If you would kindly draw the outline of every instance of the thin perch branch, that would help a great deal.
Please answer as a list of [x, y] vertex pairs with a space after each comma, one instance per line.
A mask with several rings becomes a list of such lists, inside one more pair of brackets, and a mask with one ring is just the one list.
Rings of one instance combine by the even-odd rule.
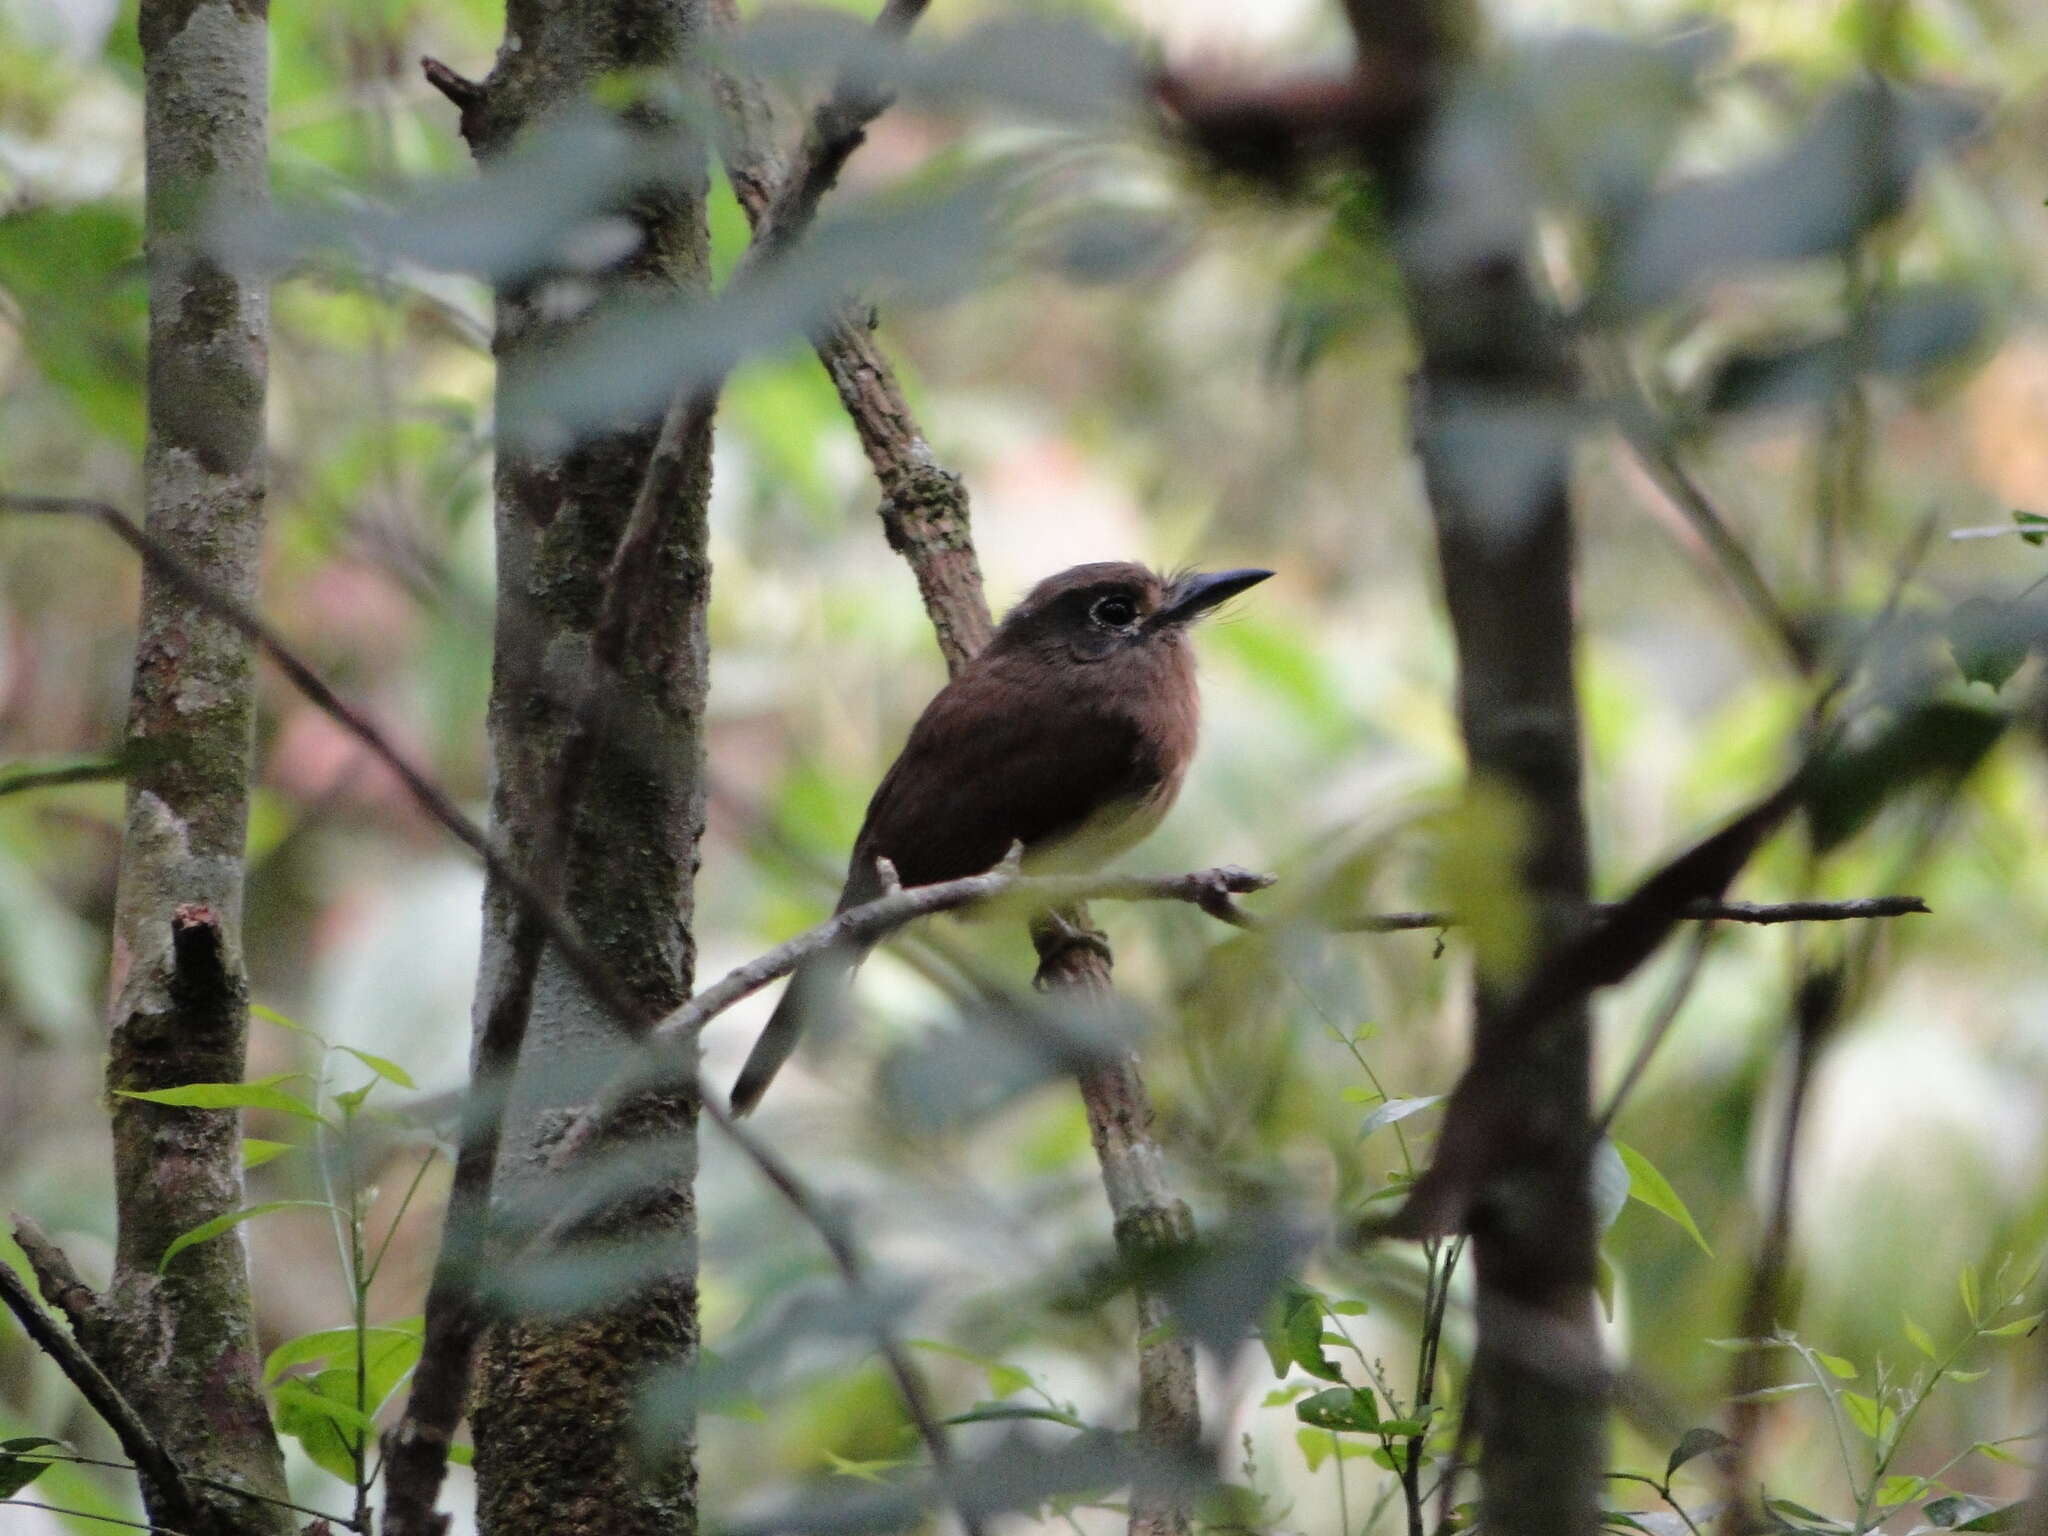
[[[1021, 846], [1013, 845], [1010, 855], [986, 872], [950, 881], [888, 891], [883, 896], [840, 913], [738, 967], [662, 1019], [648, 1035], [650, 1052], [685, 1045], [711, 1020], [816, 954], [842, 945], [871, 944], [920, 917], [1005, 897], [1020, 899], [1035, 908], [1063, 906], [1085, 900], [1180, 901], [1214, 912], [1217, 902], [1269, 887], [1274, 878], [1232, 866], [1162, 877], [1032, 877], [1021, 874]], [[646, 1086], [641, 1071], [630, 1071], [615, 1079], [567, 1130], [552, 1156], [556, 1167], [568, 1162], [600, 1135], [623, 1103]], [[673, 1073], [650, 1067], [658, 1078], [672, 1077]]]

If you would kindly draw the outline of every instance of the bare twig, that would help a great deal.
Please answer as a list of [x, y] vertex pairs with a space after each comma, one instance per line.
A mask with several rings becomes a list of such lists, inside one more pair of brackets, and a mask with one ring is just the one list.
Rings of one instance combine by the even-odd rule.
[[[1756, 925], [1877, 919], [1929, 913], [1923, 897], [1901, 895], [1854, 898], [1835, 901], [1812, 900], [1772, 903], [1701, 901], [1688, 904], [1678, 915], [1682, 921], [1727, 922]], [[1458, 918], [1449, 911], [1410, 911], [1366, 915], [1334, 923], [1329, 931], [1374, 933], [1447, 928], [1458, 924]], [[1596, 919], [1613, 915], [1622, 905], [1617, 903], [1593, 903], [1588, 909]], [[1237, 917], [1211, 912], [1236, 926], [1258, 926], [1255, 920], [1239, 921]]]
[[[1021, 874], [1021, 847], [1014, 845], [1009, 856], [986, 872], [950, 881], [896, 890], [840, 913], [736, 968], [662, 1019], [647, 1035], [650, 1052], [684, 1046], [712, 1019], [795, 968], [812, 955], [844, 945], [870, 945], [919, 917], [1001, 898], [1014, 899], [1037, 909], [1093, 899], [1131, 901], [1181, 901], [1213, 911], [1217, 900], [1271, 886], [1272, 877], [1230, 866], [1164, 877], [1032, 877]], [[622, 1074], [577, 1118], [558, 1144], [552, 1159], [559, 1167], [599, 1138], [616, 1111], [646, 1084], [642, 1071]], [[647, 1068], [657, 1079], [674, 1076], [651, 1060]]]
[[[30, 1339], [50, 1357], [115, 1434], [124, 1451], [155, 1492], [159, 1505], [172, 1520], [197, 1527], [204, 1522], [202, 1507], [176, 1460], [74, 1337], [58, 1326], [12, 1269], [0, 1263], [0, 1300], [12, 1311]], [[33, 1224], [18, 1216], [14, 1217], [16, 1237], [39, 1270], [38, 1278], [46, 1298], [77, 1322], [81, 1283], [60, 1252]], [[41, 1272], [38, 1258], [52, 1266], [47, 1277]]]

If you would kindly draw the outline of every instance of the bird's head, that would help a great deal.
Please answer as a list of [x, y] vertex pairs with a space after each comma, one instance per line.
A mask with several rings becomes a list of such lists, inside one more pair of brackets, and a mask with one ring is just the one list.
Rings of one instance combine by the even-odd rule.
[[1044, 579], [1007, 615], [991, 647], [1030, 648], [1085, 663], [1099, 661], [1141, 647], [1177, 643], [1188, 625], [1273, 573], [1259, 568], [1162, 576], [1136, 563], [1104, 562], [1079, 565]]

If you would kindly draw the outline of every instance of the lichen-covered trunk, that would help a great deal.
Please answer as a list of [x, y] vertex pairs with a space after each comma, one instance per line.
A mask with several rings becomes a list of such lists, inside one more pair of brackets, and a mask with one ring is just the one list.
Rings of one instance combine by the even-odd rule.
[[[193, 1082], [240, 1080], [244, 1067], [248, 1002], [240, 938], [255, 699], [252, 646], [238, 632], [145, 569], [128, 727], [132, 763], [117, 898], [108, 1068], [119, 1230], [114, 1276], [87, 1345], [186, 1472], [278, 1498], [284, 1494], [282, 1458], [262, 1400], [245, 1247], [235, 1234], [189, 1248], [159, 1277], [156, 1264], [174, 1237], [243, 1203], [237, 1113], [161, 1107], [121, 1095]], [[220, 210], [262, 202], [266, 187], [267, 23], [263, 0], [143, 0], [139, 20], [145, 74], [146, 238], [149, 310], [145, 491], [147, 531], [218, 587], [247, 602], [256, 594], [263, 527], [267, 298], [261, 283], [227, 269], [209, 247], [207, 229]], [[217, 1530], [285, 1532], [289, 1511], [225, 1495], [207, 1495]]]
[[[637, 1410], [648, 1375], [696, 1355], [695, 1114], [676, 1099], [643, 1106], [634, 1126], [665, 1170], [653, 1193], [610, 1217], [605, 1236], [647, 1245], [655, 1276], [562, 1317], [522, 1317], [496, 1325], [483, 1345], [472, 1404], [481, 1528], [488, 1533], [687, 1534], [695, 1525], [694, 1426], [686, 1420], [647, 1424]], [[703, 819], [703, 711], [709, 664], [706, 639], [708, 442], [697, 442], [663, 530], [620, 672], [597, 677], [604, 719], [566, 854], [563, 903], [577, 930], [648, 1018], [681, 1003], [693, 984], [692, 893]], [[651, 425], [590, 436], [560, 453], [501, 443], [496, 472], [498, 610], [490, 716], [493, 832], [505, 847], [526, 851], [545, 843], [553, 770], [574, 727], [575, 681], [586, 663], [610, 560], [634, 503], [659, 429]], [[594, 90], [641, 72], [686, 69], [702, 38], [701, 0], [512, 0], [499, 60], [464, 128], [485, 160], [560, 113], [590, 104]], [[519, 1069], [507, 1103], [495, 1189], [500, 1203], [532, 1196], [563, 1118], [630, 1043], [625, 1029], [550, 951], [540, 961]], [[638, 188], [625, 213], [639, 230], [639, 246], [599, 282], [667, 294], [702, 289], [709, 271], [702, 163], [669, 145], [661, 160], [674, 181]], [[571, 320], [547, 311], [543, 279], [499, 294], [496, 348], [504, 391], [532, 376]], [[482, 1025], [510, 971], [514, 897], [495, 882], [488, 891], [476, 1017]]]

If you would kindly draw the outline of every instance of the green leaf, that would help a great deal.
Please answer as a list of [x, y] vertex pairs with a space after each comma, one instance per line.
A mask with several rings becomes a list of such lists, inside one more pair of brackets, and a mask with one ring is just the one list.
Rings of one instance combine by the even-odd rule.
[[[416, 1361], [423, 1335], [423, 1318], [415, 1317], [390, 1324], [367, 1327], [360, 1333], [367, 1384], [381, 1389], [376, 1394], [378, 1402]], [[338, 1327], [308, 1333], [278, 1346], [265, 1359], [264, 1382], [271, 1385], [293, 1367], [327, 1361], [353, 1363], [357, 1349], [358, 1331], [352, 1327]]]
[[2031, 1334], [2041, 1322], [2044, 1314], [2036, 1313], [2005, 1324], [1981, 1330], [1985, 1337], [2007, 1337]]
[[1984, 1378], [1988, 1374], [1988, 1369], [1964, 1370], [1951, 1368], [1944, 1373], [1946, 1378], [1963, 1384], [1973, 1383]]
[[1368, 1315], [1370, 1308], [1364, 1300], [1344, 1300], [1329, 1304], [1329, 1310], [1332, 1314], [1344, 1316]]
[[1930, 1501], [1923, 1507], [1922, 1514], [1932, 1525], [1946, 1529], [1958, 1528], [1962, 1523], [1979, 1517], [1992, 1511], [1995, 1507], [1989, 1501], [1970, 1495], [1952, 1495]]
[[281, 1209], [296, 1207], [306, 1207], [328, 1210], [334, 1209], [328, 1202], [307, 1200], [277, 1200], [239, 1209], [195, 1226], [172, 1240], [158, 1262], [157, 1272], [162, 1275], [177, 1255], [189, 1248], [218, 1236], [254, 1217]]
[[2005, 714], [1989, 704], [1936, 700], [1906, 711], [1870, 739], [1828, 753], [1815, 766], [1808, 780], [1806, 806], [1816, 850], [1825, 854], [1863, 829], [1890, 798], [1926, 779], [1955, 783], [1966, 777], [1997, 742], [2008, 722]]
[[1846, 1358], [1814, 1350], [1814, 1357], [1832, 1374], [1841, 1379], [1854, 1379], [1859, 1373], [1858, 1367], [1851, 1361]]
[[990, 1392], [997, 1397], [1005, 1397], [1030, 1389], [1033, 1379], [1029, 1373], [1018, 1367], [995, 1361], [986, 1368]]
[[[2031, 1466], [2030, 1462], [2010, 1450], [2004, 1445], [1994, 1442], [1983, 1442], [1979, 1441], [1971, 1447], [1971, 1452], [2004, 1464], [2022, 1466]], [[1972, 1375], [1979, 1376], [1986, 1373], [1979, 1372]]]
[[1430, 1108], [1441, 1101], [1445, 1095], [1435, 1094], [1423, 1096], [1386, 1100], [1363, 1118], [1357, 1136], [1362, 1140], [1383, 1127], [1391, 1125]]
[[1261, 1401], [1261, 1407], [1287, 1406], [1310, 1391], [1306, 1384], [1294, 1383], [1275, 1388], [1268, 1392]]
[[824, 1450], [823, 1456], [831, 1470], [837, 1475], [878, 1485], [886, 1485], [886, 1474], [908, 1464], [901, 1459], [888, 1459], [857, 1460], [841, 1456], [829, 1450]]
[[249, 1008], [252, 1017], [289, 1031], [312, 1039], [324, 1046], [326, 1042], [311, 1029], [297, 1022], [278, 1010], [259, 1003], [252, 1003]]
[[271, 1110], [318, 1122], [323, 1117], [303, 1100], [276, 1087], [278, 1083], [304, 1076], [296, 1072], [245, 1083], [195, 1083], [159, 1090], [116, 1090], [119, 1096], [174, 1107], [220, 1110], [249, 1108]]
[[1310, 1474], [1316, 1473], [1335, 1448], [1334, 1438], [1327, 1432], [1304, 1428], [1296, 1432], [1297, 1443], [1303, 1454]]
[[1940, 1356], [1932, 1339], [1922, 1327], [1909, 1316], [1903, 1318], [1905, 1335], [1912, 1344], [1931, 1360], [1938, 1360]]
[[297, 1149], [296, 1144], [259, 1138], [245, 1137], [241, 1139], [242, 1165], [245, 1172], [261, 1166], [289, 1152]]
[[2021, 1501], [1987, 1511], [1954, 1527], [1957, 1531], [1974, 1532], [2003, 1532], [2019, 1529], [2026, 1520], [2028, 1513], [2028, 1501]]
[[1946, 624], [1947, 641], [1958, 671], [1966, 682], [1984, 682], [1996, 692], [2002, 688], [2027, 660], [2034, 637], [2030, 631], [2028, 610], [2019, 604], [1977, 595], [1956, 605]]
[[1929, 1486], [1927, 1479], [1908, 1475], [1895, 1475], [1886, 1478], [1880, 1485], [1877, 1495], [1879, 1505], [1896, 1507], [1920, 1498]]
[[1614, 1143], [1630, 1177], [1629, 1197], [1668, 1217], [1688, 1233], [1703, 1251], [1711, 1257], [1712, 1251], [1683, 1202], [1665, 1177], [1642, 1154], [1623, 1144]]
[[1323, 1351], [1323, 1301], [1317, 1294], [1297, 1284], [1286, 1287], [1274, 1300], [1261, 1327], [1261, 1336], [1276, 1376], [1284, 1377], [1291, 1366], [1298, 1366], [1319, 1379], [1341, 1383], [1342, 1374]]
[[1959, 1273], [1958, 1281], [1961, 1298], [1966, 1314], [1973, 1324], [1979, 1322], [1980, 1308], [1980, 1299], [1977, 1274], [1973, 1265], [1965, 1265]]
[[409, 1090], [416, 1090], [416, 1084], [407, 1071], [387, 1058], [344, 1045], [337, 1047], [338, 1050], [354, 1057], [368, 1067], [380, 1077], [399, 1087]]
[[2048, 540], [2048, 516], [2027, 511], [2015, 510], [2012, 514], [2014, 523], [2021, 529], [2020, 537], [2026, 543], [2038, 547]]
[[1856, 1428], [1873, 1442], [1884, 1443], [1896, 1425], [1896, 1416], [1892, 1407], [1864, 1394], [1844, 1391], [1838, 1397]]
[[1369, 1432], [1380, 1426], [1373, 1395], [1369, 1389], [1335, 1387], [1317, 1393], [1294, 1404], [1296, 1416], [1305, 1424], [1332, 1431]]
[[336, 1104], [342, 1109], [345, 1118], [353, 1116], [376, 1084], [375, 1078], [355, 1089], [335, 1092], [332, 1096]]
[[337, 1366], [310, 1378], [290, 1378], [278, 1384], [275, 1392], [277, 1407], [276, 1425], [280, 1433], [297, 1438], [315, 1464], [343, 1481], [354, 1481], [356, 1454], [374, 1443], [377, 1431], [372, 1416], [355, 1408], [356, 1380], [354, 1370]]
[[21, 1489], [28, 1486], [54, 1463], [50, 1458], [24, 1454], [50, 1448], [69, 1449], [67, 1442], [44, 1436], [22, 1436], [0, 1442], [0, 1499], [10, 1498]]
[[448, 1453], [449, 1460], [454, 1464], [466, 1467], [472, 1466], [474, 1461], [474, 1445], [462, 1443], [454, 1443], [449, 1446]]
[[1670, 1454], [1665, 1473], [1666, 1484], [1683, 1465], [1700, 1456], [1715, 1453], [1735, 1443], [1730, 1437], [1711, 1427], [1698, 1426], [1686, 1430]]
[[1808, 1528], [1828, 1532], [1847, 1532], [1850, 1527], [1830, 1517], [1821, 1514], [1789, 1499], [1775, 1496], [1767, 1496], [1764, 1501], [1767, 1509], [1783, 1517], [1803, 1522]]

